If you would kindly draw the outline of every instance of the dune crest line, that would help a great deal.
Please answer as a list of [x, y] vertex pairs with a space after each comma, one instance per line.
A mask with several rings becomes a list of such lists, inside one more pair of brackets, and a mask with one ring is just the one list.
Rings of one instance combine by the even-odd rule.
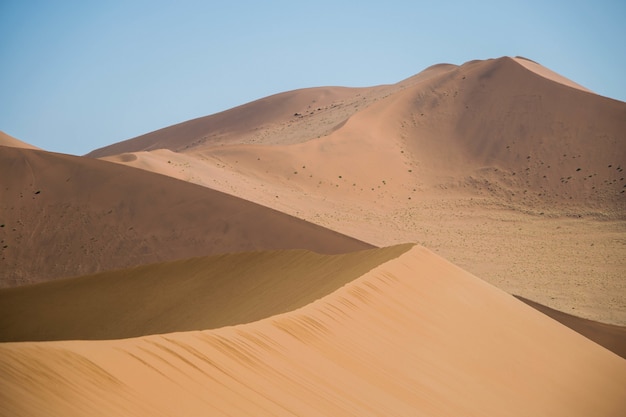
[[[133, 410], [126, 415], [150, 415], [146, 410], [158, 409], [161, 415], [178, 415], [210, 410], [213, 415], [245, 414], [250, 415], [452, 415], [487, 414], [491, 415], [616, 416], [623, 412], [623, 388], [626, 384], [626, 361], [553, 321], [509, 295], [453, 265], [424, 248], [418, 246], [382, 264], [333, 293], [299, 309], [252, 323], [208, 331], [176, 333], [113, 341], [73, 341], [34, 343], [7, 343], [0, 345], [1, 386], [3, 414], [36, 416], [52, 410], [70, 417], [95, 404], [94, 415], [111, 415], [115, 409]], [[48, 372], [25, 373], [32, 356], [46, 363]], [[87, 378], [98, 390], [80, 383]]]

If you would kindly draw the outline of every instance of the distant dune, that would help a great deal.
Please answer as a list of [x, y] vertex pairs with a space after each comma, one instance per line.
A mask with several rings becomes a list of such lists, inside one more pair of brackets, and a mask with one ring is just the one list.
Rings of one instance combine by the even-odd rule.
[[307, 249], [322, 253], [340, 253], [373, 247], [357, 240], [241, 199], [172, 178], [93, 159], [18, 148], [0, 147], [0, 258], [3, 266], [0, 270], [0, 286], [12, 286], [162, 261], [223, 253], [264, 249]]
[[4, 343], [0, 345], [0, 414], [18, 416], [63, 415], [253, 415], [257, 416], [392, 415], [622, 416], [625, 406], [623, 388], [626, 384], [626, 361], [421, 247], [416, 247], [382, 264], [329, 295], [303, 308], [252, 323], [200, 332], [175, 333], [112, 341], [69, 341], [38, 343]]
[[626, 284], [622, 278], [626, 263], [621, 243], [626, 226], [626, 145], [626, 103], [602, 97], [529, 59], [504, 57], [459, 65], [437, 64], [397, 84], [358, 89], [328, 87], [298, 90], [270, 97], [214, 115], [183, 123], [95, 151], [89, 155], [152, 171], [238, 196], [379, 246], [408, 242], [418, 242], [501, 288], [558, 309], [602, 321], [626, 325]]
[[[97, 158], [131, 152], [167, 149], [178, 152], [204, 146], [212, 146], [224, 144], [241, 143], [243, 137], [250, 143], [259, 142], [267, 143], [277, 139], [281, 143], [290, 143], [309, 140], [308, 129], [300, 129], [306, 125], [301, 123], [290, 130], [289, 135], [282, 134], [280, 138], [273, 138], [263, 132], [259, 132], [260, 128], [265, 130], [278, 127], [282, 130], [284, 123], [292, 123], [294, 120], [328, 107], [345, 100], [354, 100], [355, 96], [376, 92], [382, 88], [364, 88], [324, 87], [297, 90], [278, 94], [251, 102], [220, 113], [195, 119], [158, 130], [132, 139], [107, 146], [90, 152], [87, 156]], [[336, 117], [318, 124], [314, 129], [321, 129], [319, 134], [330, 131], [358, 109], [343, 109], [334, 115]]]

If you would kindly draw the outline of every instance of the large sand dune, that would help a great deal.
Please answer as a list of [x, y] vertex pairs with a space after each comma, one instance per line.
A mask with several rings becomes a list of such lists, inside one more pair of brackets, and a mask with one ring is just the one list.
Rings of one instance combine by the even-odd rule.
[[363, 416], [413, 415], [424, 416], [623, 416], [626, 412], [626, 327], [604, 323], [626, 324], [625, 242], [626, 224], [626, 145], [626, 103], [604, 98], [526, 58], [502, 58], [459, 65], [439, 64], [397, 83], [368, 88], [322, 87], [280, 93], [224, 112], [172, 126], [77, 157], [29, 149], [29, 145], [0, 132], [0, 287], [0, 304], [0, 416], [176, 416], [180, 415]]
[[622, 416], [625, 409], [626, 361], [423, 248], [417, 246], [375, 268], [335, 292], [300, 309], [252, 323], [206, 331], [175, 333], [112, 341], [77, 341], [0, 344], [0, 414], [16, 416], [62, 415], [268, 415], [276, 416], [377, 415]]
[[373, 247], [362, 242], [284, 214], [226, 194], [164, 176], [93, 159], [32, 150], [0, 146], [0, 260], [0, 285], [11, 286], [67, 276], [73, 276], [161, 261], [248, 250], [302, 248], [324, 253], [340, 253]]
[[[306, 89], [275, 96], [221, 114], [185, 123], [94, 152], [94, 156], [156, 172], [236, 195], [380, 246], [417, 241], [499, 287], [558, 309], [602, 321], [626, 325], [626, 284], [622, 278], [626, 265], [623, 244], [626, 227], [626, 182], [622, 167], [626, 166], [626, 103], [599, 96], [528, 59], [506, 57], [460, 65], [437, 65], [396, 84], [356, 90]], [[184, 133], [186, 126], [193, 126], [206, 140]], [[245, 133], [237, 129], [242, 120], [250, 120]], [[250, 118], [249, 108], [259, 117]]]

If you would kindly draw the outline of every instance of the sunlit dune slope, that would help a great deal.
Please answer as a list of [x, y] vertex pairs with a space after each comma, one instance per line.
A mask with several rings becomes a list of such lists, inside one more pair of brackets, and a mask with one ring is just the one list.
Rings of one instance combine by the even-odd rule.
[[169, 260], [248, 250], [301, 248], [323, 253], [341, 253], [370, 248], [367, 244], [287, 215], [229, 195], [168, 177], [93, 159], [18, 148], [0, 147], [0, 285], [9, 286]]
[[111, 341], [75, 341], [0, 344], [0, 413], [13, 416], [64, 415], [220, 415], [324, 416], [333, 415], [378, 416], [382, 415], [621, 416], [625, 409], [626, 361], [421, 247], [416, 247], [377, 267], [333, 293], [300, 309], [248, 324], [206, 331], [177, 333]]
[[0, 290], [0, 341], [33, 341], [87, 339], [114, 339], [180, 331], [209, 329], [255, 321], [301, 307], [332, 292], [382, 263], [410, 249], [411, 244], [394, 247], [368, 250], [339, 255], [323, 255], [301, 250], [258, 252], [219, 255], [144, 266], [83, 277], [57, 280], [36, 285]]
[[40, 149], [34, 146], [9, 135], [2, 131], [0, 131], [0, 146], [15, 147], [19, 148], [34, 149]]
[[623, 145], [623, 135], [626, 130], [626, 104], [579, 90], [538, 75], [510, 58], [472, 62], [454, 69], [444, 68], [436, 76], [403, 87], [354, 114], [337, 130], [324, 137], [312, 137], [308, 142], [283, 146], [235, 145], [187, 151], [210, 161], [211, 156], [229, 170], [248, 180], [261, 177], [288, 180], [284, 187], [300, 188], [311, 193], [368, 201], [391, 206], [410, 205], [409, 197], [420, 197], [420, 192], [448, 190], [450, 194], [459, 192], [475, 196], [496, 198], [503, 203], [536, 210], [568, 211], [573, 207], [584, 207], [611, 216], [623, 217], [626, 209], [625, 181], [622, 166], [626, 164], [626, 149]]
[[516, 60], [515, 61], [528, 69], [546, 78], [557, 82], [570, 87], [579, 89], [586, 92], [593, 93], [592, 91], [557, 73], [543, 66], [532, 60], [522, 57], [518, 56], [512, 59]]
[[[389, 202], [394, 197], [403, 202], [417, 190], [447, 188], [482, 196], [493, 196], [511, 204], [538, 207], [561, 205], [589, 206], [612, 215], [623, 214], [626, 197], [620, 166], [626, 165], [626, 149], [623, 145], [623, 134], [626, 129], [626, 103], [595, 95], [544, 67], [526, 59], [505, 57], [497, 59], [469, 62], [460, 66], [438, 65], [397, 84], [355, 91], [318, 88], [288, 92], [229, 110], [224, 121], [222, 113], [170, 127], [180, 129], [202, 126], [208, 137], [221, 137], [223, 131], [229, 131], [229, 141], [214, 140], [192, 141], [185, 135], [162, 130], [145, 135], [90, 154], [96, 157], [163, 148], [191, 155], [248, 179], [267, 178], [288, 179], [310, 192], [333, 192], [317, 186], [337, 182], [339, 174], [348, 187], [338, 191], [351, 197]], [[258, 139], [253, 141], [239, 129], [243, 120], [245, 129], [257, 132]], [[333, 129], [322, 132], [316, 126], [331, 118]], [[116, 161], [151, 169], [130, 157]], [[303, 104], [316, 102], [319, 107], [302, 111]], [[383, 180], [387, 182], [387, 193], [378, 192]], [[199, 172], [195, 174], [198, 183], [207, 179]], [[150, 146], [129, 146], [146, 140]], [[298, 140], [289, 140], [295, 133], [302, 137]], [[338, 167], [349, 171], [335, 175]], [[250, 105], [256, 117], [249, 117]], [[314, 100], [313, 96], [328, 97]]]
[[385, 87], [363, 88], [327, 87], [302, 89], [286, 92], [263, 98], [216, 114], [195, 119], [168, 127], [92, 151], [86, 156], [101, 157], [133, 152], [166, 149], [178, 152], [200, 147], [239, 143], [297, 143], [332, 131], [348, 117], [358, 110], [365, 97], [378, 96]]

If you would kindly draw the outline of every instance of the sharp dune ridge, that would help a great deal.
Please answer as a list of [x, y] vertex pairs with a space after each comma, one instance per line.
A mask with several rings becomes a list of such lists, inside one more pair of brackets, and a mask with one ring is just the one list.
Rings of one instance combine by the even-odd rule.
[[0, 346], [0, 406], [3, 414], [16, 416], [59, 415], [111, 415], [121, 412], [126, 415], [289, 415], [310, 416], [335, 415], [484, 415], [619, 416], [624, 410], [623, 388], [626, 384], [626, 361], [417, 245], [404, 253], [376, 267], [331, 294], [301, 308], [252, 323], [198, 332], [183, 332], [112, 341], [68, 341], [37, 343], [5, 343]]
[[[327, 295], [369, 271], [376, 266], [409, 250], [414, 245], [406, 244], [392, 247], [360, 251], [339, 255], [322, 255], [303, 250], [266, 251], [218, 255], [148, 265], [122, 270], [110, 271], [88, 276], [55, 280], [34, 285], [0, 289], [0, 342], [120, 339], [154, 334], [211, 329], [251, 322], [297, 309]], [[532, 301], [517, 297], [525, 303], [622, 357], [626, 357], [626, 328], [587, 320], [548, 308]]]
[[539, 311], [582, 335], [615, 353], [626, 360], [626, 327], [592, 321], [553, 309], [522, 297], [516, 296], [520, 300]]
[[175, 261], [101, 273], [90, 276], [56, 280], [35, 285], [0, 290], [0, 342], [65, 340], [118, 339], [154, 334], [210, 329], [255, 321], [304, 306], [330, 293], [367, 272], [379, 264], [409, 250], [411, 245], [400, 245], [394, 247], [361, 251], [338, 255], [322, 255], [303, 250], [267, 251], [219, 255]]

